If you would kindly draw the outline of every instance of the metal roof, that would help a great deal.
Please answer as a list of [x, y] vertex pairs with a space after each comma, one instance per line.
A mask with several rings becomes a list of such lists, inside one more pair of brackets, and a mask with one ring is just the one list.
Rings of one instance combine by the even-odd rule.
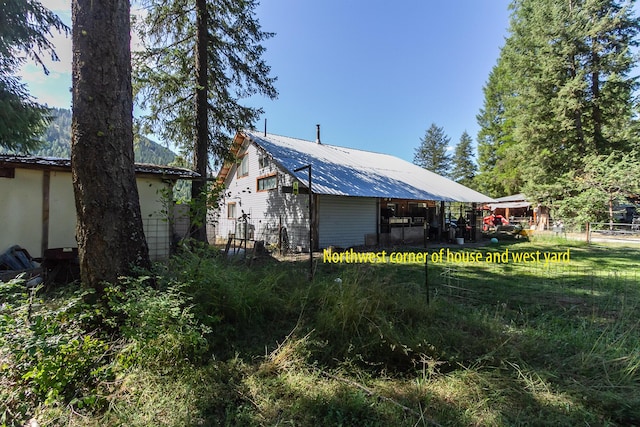
[[531, 206], [531, 202], [526, 201], [526, 197], [522, 194], [516, 194], [514, 195], [506, 196], [494, 199], [497, 202], [489, 204], [489, 209], [494, 210], [498, 208], [511, 208], [509, 209], [518, 208], [528, 208]]
[[511, 209], [516, 208], [528, 208], [532, 205], [528, 202], [502, 202], [498, 203], [491, 203], [488, 205], [490, 210], [493, 210], [501, 208], [507, 208]]
[[[71, 159], [48, 157], [42, 157], [22, 155], [4, 155], [0, 154], [0, 167], [4, 166], [21, 167], [37, 169], [44, 169], [71, 170]], [[178, 179], [194, 179], [200, 176], [198, 173], [187, 169], [174, 167], [148, 164], [136, 163], [135, 168], [136, 173], [143, 174], [161, 175]]]
[[312, 164], [312, 192], [319, 194], [366, 197], [445, 201], [494, 203], [494, 199], [409, 162], [390, 155], [324, 144], [271, 134], [267, 134], [251, 131], [242, 131], [243, 135], [265, 151], [286, 171], [300, 180], [301, 184], [306, 184], [308, 179], [308, 170], [293, 172], [298, 168]]
[[524, 194], [520, 193], [517, 194], [508, 196], [507, 196], [496, 198], [495, 197], [496, 202], [526, 202], [527, 200]]

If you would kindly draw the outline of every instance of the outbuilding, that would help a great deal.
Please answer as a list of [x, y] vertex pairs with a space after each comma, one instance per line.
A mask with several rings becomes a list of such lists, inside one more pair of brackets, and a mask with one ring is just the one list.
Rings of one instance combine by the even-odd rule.
[[[75, 201], [72, 182], [71, 161], [67, 159], [9, 155], [0, 155], [0, 253], [16, 245], [26, 249], [33, 258], [42, 257], [47, 249], [77, 247], [75, 235], [76, 220]], [[166, 191], [172, 188], [177, 179], [196, 179], [199, 175], [192, 171], [180, 168], [136, 163], [135, 170], [144, 230], [152, 260], [162, 259], [169, 256], [173, 233], [171, 221], [167, 221], [167, 208]]]

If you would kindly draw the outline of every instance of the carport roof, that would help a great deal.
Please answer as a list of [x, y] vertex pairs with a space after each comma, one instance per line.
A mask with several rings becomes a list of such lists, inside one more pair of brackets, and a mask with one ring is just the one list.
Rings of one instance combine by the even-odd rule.
[[[494, 199], [414, 164], [390, 155], [331, 145], [271, 134], [267, 134], [251, 131], [244, 131], [235, 136], [236, 148], [247, 139], [262, 149], [279, 165], [303, 184], [307, 184], [308, 176], [307, 170], [294, 172], [297, 168], [312, 165], [312, 191], [317, 194], [363, 197], [490, 203]], [[227, 175], [223, 168], [220, 175]]]

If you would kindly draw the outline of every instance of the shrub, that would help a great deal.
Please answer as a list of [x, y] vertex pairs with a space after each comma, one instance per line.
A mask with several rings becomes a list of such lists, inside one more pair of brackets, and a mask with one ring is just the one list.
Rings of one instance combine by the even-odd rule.
[[[126, 344], [118, 356], [121, 369], [142, 365], [159, 369], [165, 369], [185, 360], [194, 363], [202, 361], [208, 353], [209, 345], [207, 337], [211, 332], [210, 326], [202, 323], [194, 313], [195, 303], [192, 298], [184, 293], [181, 284], [173, 284], [164, 289], [155, 289], [149, 286], [145, 277], [138, 278], [122, 278], [118, 285], [105, 288], [110, 310], [121, 322], [119, 328], [121, 336]], [[218, 319], [212, 319], [209, 323], [214, 324]]]
[[59, 402], [80, 408], [101, 405], [96, 386], [102, 381], [113, 379], [113, 373], [108, 362], [109, 343], [95, 332], [87, 332], [81, 327], [82, 315], [87, 309], [83, 302], [83, 292], [78, 290], [60, 306], [54, 301], [45, 302], [38, 295], [39, 288], [27, 292], [23, 281], [15, 280], [7, 283], [0, 283], [0, 295], [4, 302], [0, 311], [0, 331], [3, 362], [0, 371], [1, 382], [12, 385], [0, 393], [6, 404], [1, 415], [2, 422], [11, 425], [22, 425], [38, 404], [51, 405]]

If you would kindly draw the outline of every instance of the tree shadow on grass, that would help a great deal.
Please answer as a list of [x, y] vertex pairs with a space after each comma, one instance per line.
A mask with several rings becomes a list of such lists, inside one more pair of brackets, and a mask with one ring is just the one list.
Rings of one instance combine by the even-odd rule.
[[[633, 281], [596, 277], [590, 283], [580, 271], [542, 273], [513, 266], [482, 268], [460, 268], [451, 276], [443, 275], [443, 265], [429, 269], [431, 304], [427, 309], [424, 281], [424, 266], [330, 266], [322, 267], [314, 285], [302, 280], [279, 290], [290, 297], [300, 289], [315, 290], [325, 286], [327, 293], [312, 298], [302, 314], [291, 309], [278, 315], [278, 310], [256, 310], [266, 314], [238, 327], [229, 345], [235, 355], [227, 354], [223, 360], [209, 363], [192, 376], [190, 397], [195, 408], [187, 425], [419, 425], [592, 425], [612, 423], [622, 425], [637, 424], [640, 392], [632, 356], [639, 343], [631, 332], [638, 321], [637, 306], [640, 291]], [[354, 329], [329, 330], [326, 317], [316, 315], [322, 310], [338, 308], [347, 301], [336, 297], [341, 291], [354, 290], [357, 304], [371, 304], [376, 281], [392, 290], [380, 304], [389, 309], [400, 344], [407, 344], [411, 351], [393, 354], [389, 347], [358, 347], [366, 339], [373, 339], [380, 329], [368, 330], [372, 319], [365, 319], [356, 327], [347, 322], [337, 323]], [[326, 342], [325, 346], [304, 348], [284, 357], [282, 366], [265, 370], [270, 356], [302, 321], [301, 333], [314, 332], [318, 342]], [[353, 347], [360, 358], [352, 358], [344, 349]], [[407, 296], [415, 301], [404, 309], [397, 301], [408, 301]]]

